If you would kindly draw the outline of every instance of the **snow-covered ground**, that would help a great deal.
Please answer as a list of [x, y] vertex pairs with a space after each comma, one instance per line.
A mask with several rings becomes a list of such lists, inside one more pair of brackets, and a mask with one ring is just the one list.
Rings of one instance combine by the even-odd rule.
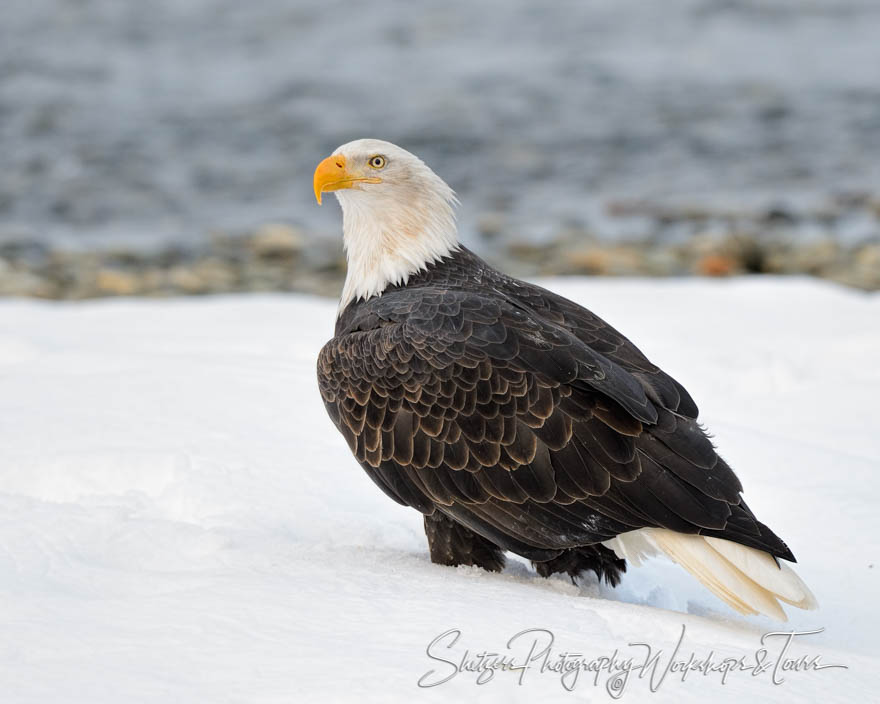
[[[433, 656], [450, 661], [492, 650], [524, 662], [534, 639], [542, 650], [547, 633], [522, 635], [508, 652], [507, 640], [526, 629], [547, 629], [556, 637], [550, 665], [566, 650], [592, 660], [606, 656], [643, 662], [647, 643], [661, 654], [655, 685], [684, 627], [684, 638], [676, 658], [754, 658], [762, 636], [779, 624], [737, 616], [673, 564], [657, 561], [630, 571], [619, 589], [542, 579], [517, 560], [501, 575], [431, 565], [418, 514], [393, 504], [364, 476], [326, 416], [315, 385], [315, 354], [332, 332], [335, 302], [295, 296], [244, 296], [164, 301], [112, 301], [69, 304], [3, 300], [0, 304], [0, 696], [2, 702], [200, 702], [393, 701], [421, 697], [436, 701], [607, 700], [608, 673], [581, 672], [572, 693], [536, 659], [529, 670], [500, 672], [480, 687], [466, 671], [431, 689], [417, 687], [451, 676], [452, 666], [425, 652], [433, 638], [459, 628], [459, 640], [436, 643]], [[723, 685], [720, 673], [670, 674], [652, 697], [647, 679], [632, 671], [622, 694], [628, 701], [869, 701], [877, 698], [880, 640], [877, 490], [880, 486], [880, 298], [802, 279], [715, 281], [563, 280], [550, 285], [605, 316], [690, 389], [722, 451], [742, 478], [751, 508], [789, 542], [800, 561], [797, 568], [822, 603], [818, 612], [792, 612], [788, 629], [825, 632], [796, 638], [788, 656], [809, 655], [849, 667], [778, 673], [731, 671]], [[765, 665], [776, 661], [782, 643], [770, 638]]]

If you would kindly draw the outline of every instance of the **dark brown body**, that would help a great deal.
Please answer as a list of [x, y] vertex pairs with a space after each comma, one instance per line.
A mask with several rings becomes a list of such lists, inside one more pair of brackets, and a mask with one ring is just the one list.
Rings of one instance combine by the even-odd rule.
[[542, 574], [591, 570], [615, 584], [626, 565], [600, 542], [637, 528], [656, 527], [728, 539], [793, 561], [788, 547], [753, 515], [740, 497], [741, 485], [696, 421], [698, 409], [685, 389], [651, 362], [622, 335], [586, 309], [545, 289], [506, 277], [464, 248], [413, 277], [405, 286], [388, 288], [381, 296], [348, 304], [337, 322], [335, 337], [322, 349], [318, 362], [319, 387], [329, 414], [364, 470], [391, 499], [424, 513], [432, 560], [444, 564], [473, 564], [500, 570], [505, 549], [533, 560]]

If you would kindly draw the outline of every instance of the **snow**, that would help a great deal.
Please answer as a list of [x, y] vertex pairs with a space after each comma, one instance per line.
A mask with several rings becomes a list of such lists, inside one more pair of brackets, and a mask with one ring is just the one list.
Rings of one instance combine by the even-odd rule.
[[[780, 624], [732, 612], [679, 568], [658, 559], [628, 573], [619, 589], [538, 577], [523, 561], [513, 560], [502, 575], [430, 564], [419, 515], [387, 500], [358, 467], [323, 411], [313, 369], [318, 348], [331, 336], [335, 301], [281, 295], [75, 303], [0, 301], [0, 624], [0, 687], [3, 702], [194, 702], [395, 701], [418, 697], [433, 701], [607, 700], [607, 674], [581, 673], [571, 694], [552, 671], [502, 672], [478, 687], [476, 673], [463, 672], [440, 686], [421, 690], [416, 683], [432, 669], [426, 683], [450, 675], [451, 665], [427, 657], [428, 642], [451, 628], [461, 629], [456, 645], [432, 651], [454, 660], [488, 650], [526, 658], [526, 635], [507, 652], [506, 641], [523, 629], [549, 629], [558, 652], [645, 659], [637, 640], [663, 650], [661, 670], [685, 626], [679, 657], [754, 657], [762, 635]], [[880, 446], [876, 400], [880, 389], [880, 298], [809, 280], [760, 278], [725, 281], [557, 280], [547, 284], [590, 307], [633, 338], [647, 354], [690, 388], [723, 454], [742, 478], [750, 507], [788, 541], [800, 561], [796, 568], [821, 601], [819, 612], [790, 611], [789, 631], [826, 630], [797, 638], [789, 653], [849, 667], [777, 674], [786, 682], [774, 686], [770, 672], [691, 675], [670, 674], [650, 700], [648, 680], [632, 672], [622, 696], [629, 701], [865, 701], [873, 698], [880, 657], [877, 562], [880, 527], [876, 507]]]

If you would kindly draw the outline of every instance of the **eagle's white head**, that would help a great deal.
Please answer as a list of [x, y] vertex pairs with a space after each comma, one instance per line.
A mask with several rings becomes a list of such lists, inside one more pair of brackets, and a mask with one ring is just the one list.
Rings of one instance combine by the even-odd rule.
[[452, 189], [418, 158], [398, 146], [381, 140], [361, 139], [342, 145], [318, 165], [314, 177], [315, 196], [320, 205], [323, 192], [334, 191], [343, 211], [343, 230], [348, 269], [340, 303], [340, 312], [351, 301], [380, 294], [390, 285], [405, 284], [410, 276], [459, 248], [453, 207], [458, 202]]

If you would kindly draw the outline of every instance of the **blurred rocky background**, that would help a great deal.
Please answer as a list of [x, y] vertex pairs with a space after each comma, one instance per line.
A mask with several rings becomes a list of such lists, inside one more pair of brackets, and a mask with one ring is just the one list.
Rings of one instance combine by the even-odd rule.
[[256, 290], [294, 290], [336, 295], [344, 272], [338, 208], [331, 198], [319, 209], [310, 191], [313, 166], [337, 145], [365, 135], [388, 139], [420, 155], [459, 192], [462, 239], [483, 256], [517, 274], [666, 275], [811, 274], [869, 290], [880, 289], [880, 8], [876, 0], [705, 0], [554, 2], [444, 0], [440, 2], [304, 0], [157, 0], [147, 3], [106, 0], [5, 0], [0, 18], [0, 294], [68, 298], [120, 295], [167, 295]]

